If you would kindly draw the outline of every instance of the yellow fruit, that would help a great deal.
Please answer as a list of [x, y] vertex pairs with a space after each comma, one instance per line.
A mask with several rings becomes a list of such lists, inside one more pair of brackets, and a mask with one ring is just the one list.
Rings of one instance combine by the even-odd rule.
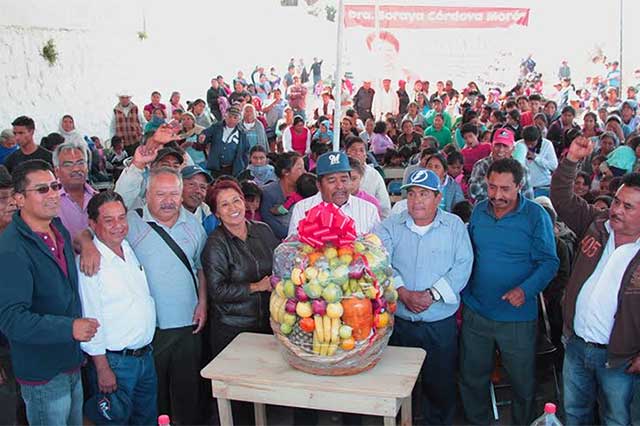
[[279, 281], [276, 286], [275, 289], [276, 294], [281, 297], [286, 297], [284, 293], [284, 285], [283, 281]]
[[374, 321], [377, 328], [383, 328], [389, 325], [389, 315], [386, 311], [377, 315]]
[[333, 247], [329, 247], [324, 250], [324, 256], [329, 260], [338, 256], [338, 251]]
[[318, 339], [319, 343], [324, 342], [324, 329], [322, 317], [320, 315], [316, 315], [315, 314], [314, 319], [316, 325], [315, 330], [315, 336], [316, 334]]
[[382, 246], [382, 242], [379, 237], [375, 234], [371, 233], [372, 234], [368, 234], [365, 236], [365, 240], [373, 244], [374, 245], [379, 247]]
[[291, 273], [291, 281], [296, 285], [303, 285], [305, 280], [304, 273], [300, 268], [294, 268]]
[[344, 351], [348, 351], [352, 350], [355, 346], [355, 340], [352, 338], [354, 337], [350, 337], [346, 339], [343, 339], [340, 345], [340, 346]]
[[328, 355], [329, 343], [324, 342], [326, 343], [320, 343], [320, 355], [324, 356]]
[[321, 319], [323, 319], [323, 332], [324, 342], [330, 342], [331, 340], [331, 326], [332, 326], [331, 322], [331, 318], [327, 316], [325, 316]]
[[328, 352], [327, 355], [330, 356], [334, 355], [337, 350], [338, 346], [338, 344], [336, 343], [331, 343], [328, 348]]
[[330, 339], [332, 344], [337, 344], [339, 341], [339, 331], [341, 324], [341, 322], [339, 318], [332, 318], [331, 323], [331, 335]]
[[337, 303], [331, 303], [327, 304], [326, 313], [326, 315], [330, 318], [339, 318], [343, 315], [344, 311], [344, 310], [341, 303], [339, 302], [335, 302]]

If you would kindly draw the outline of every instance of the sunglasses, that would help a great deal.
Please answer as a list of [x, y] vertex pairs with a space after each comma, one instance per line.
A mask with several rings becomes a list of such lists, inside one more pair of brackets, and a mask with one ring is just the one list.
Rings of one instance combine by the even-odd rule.
[[24, 190], [25, 192], [32, 191], [38, 192], [39, 194], [43, 194], [43, 195], [48, 193], [50, 189], [54, 191], [58, 191], [62, 189], [62, 187], [61, 183], [57, 182], [52, 182], [48, 185], [41, 186], [34, 188], [30, 189], [26, 189]]

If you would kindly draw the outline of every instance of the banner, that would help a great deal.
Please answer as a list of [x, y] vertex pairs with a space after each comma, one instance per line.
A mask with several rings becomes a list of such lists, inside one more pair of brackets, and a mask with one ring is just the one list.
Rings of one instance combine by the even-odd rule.
[[[508, 28], [515, 25], [528, 26], [530, 9], [524, 8], [476, 7], [407, 6], [395, 5], [379, 5], [377, 14], [380, 28], [389, 29], [440, 29], [445, 28], [449, 29], [458, 28]], [[376, 11], [374, 5], [363, 5], [345, 4], [344, 22], [345, 28], [357, 27], [376, 28]]]

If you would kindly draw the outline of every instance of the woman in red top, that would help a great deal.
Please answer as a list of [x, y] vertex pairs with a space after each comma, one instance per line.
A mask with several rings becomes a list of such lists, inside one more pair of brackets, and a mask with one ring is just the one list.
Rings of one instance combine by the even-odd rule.
[[289, 152], [294, 151], [303, 156], [310, 153], [311, 137], [311, 131], [305, 127], [304, 120], [301, 116], [296, 116], [291, 127], [287, 128], [283, 133], [283, 146], [284, 152]]

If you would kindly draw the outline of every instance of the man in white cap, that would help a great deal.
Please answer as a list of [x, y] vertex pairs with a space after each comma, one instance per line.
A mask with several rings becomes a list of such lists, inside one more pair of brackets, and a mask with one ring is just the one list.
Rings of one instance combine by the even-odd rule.
[[140, 144], [142, 137], [143, 125], [145, 121], [141, 111], [131, 100], [131, 95], [129, 91], [122, 91], [118, 93], [119, 103], [113, 108], [113, 114], [110, 126], [110, 133], [111, 137], [118, 135], [123, 140], [125, 149], [130, 156], [133, 156], [136, 147]]

